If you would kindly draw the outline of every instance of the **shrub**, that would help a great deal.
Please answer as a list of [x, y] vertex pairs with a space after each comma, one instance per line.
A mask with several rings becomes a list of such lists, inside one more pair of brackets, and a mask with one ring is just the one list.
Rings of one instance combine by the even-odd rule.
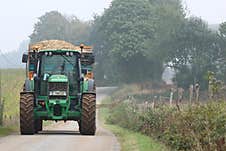
[[137, 105], [133, 103], [123, 102], [116, 106], [111, 109], [111, 115], [107, 120], [112, 124], [116, 124], [122, 127], [141, 132], [145, 134], [150, 136], [155, 137], [174, 149], [179, 150], [226, 150], [225, 140], [226, 132], [226, 103], [222, 102], [211, 102], [206, 104], [200, 105], [188, 106], [184, 106], [182, 111], [179, 111], [175, 108], [167, 106], [161, 106], [155, 109], [149, 109], [145, 111], [138, 111]]

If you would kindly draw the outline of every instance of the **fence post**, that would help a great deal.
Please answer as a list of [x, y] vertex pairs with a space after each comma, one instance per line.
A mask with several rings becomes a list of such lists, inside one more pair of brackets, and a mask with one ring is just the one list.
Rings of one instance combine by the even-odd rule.
[[193, 84], [191, 84], [189, 90], [189, 100], [190, 104], [192, 104], [193, 96], [194, 88]]
[[152, 109], [156, 108], [155, 107], [155, 105], [157, 100], [157, 96], [154, 96], [152, 104]]
[[173, 102], [174, 94], [176, 93], [176, 89], [175, 88], [171, 88], [170, 99], [170, 106], [172, 107], [173, 106]]
[[198, 83], [195, 85], [196, 97], [196, 103], [199, 103], [199, 95], [200, 85]]

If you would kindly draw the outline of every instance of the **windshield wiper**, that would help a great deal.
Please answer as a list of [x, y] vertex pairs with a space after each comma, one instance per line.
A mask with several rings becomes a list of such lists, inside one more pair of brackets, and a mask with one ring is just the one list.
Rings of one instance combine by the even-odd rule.
[[62, 65], [61, 66], [61, 74], [63, 74], [65, 70], [65, 60], [64, 60]]
[[62, 57], [69, 63], [73, 66], [75, 65], [69, 60], [68, 59], [68, 58], [61, 54]]

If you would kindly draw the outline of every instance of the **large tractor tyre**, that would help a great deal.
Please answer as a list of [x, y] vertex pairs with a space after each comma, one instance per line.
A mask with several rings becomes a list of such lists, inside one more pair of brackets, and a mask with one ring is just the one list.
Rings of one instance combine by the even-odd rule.
[[34, 125], [35, 129], [35, 133], [39, 133], [38, 132], [43, 130], [43, 121], [39, 119], [38, 119], [36, 120], [35, 121], [35, 127]]
[[96, 129], [96, 95], [94, 94], [83, 94], [82, 101], [82, 112], [81, 121], [79, 123], [79, 129], [81, 134], [84, 135], [95, 135]]
[[34, 122], [34, 98], [33, 94], [23, 93], [25, 94], [21, 94], [20, 99], [20, 130], [22, 135], [33, 135], [35, 131]]

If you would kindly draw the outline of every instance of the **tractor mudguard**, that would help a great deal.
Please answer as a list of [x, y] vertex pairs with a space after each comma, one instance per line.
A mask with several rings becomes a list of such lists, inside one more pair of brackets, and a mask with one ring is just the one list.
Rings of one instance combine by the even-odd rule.
[[95, 81], [93, 79], [89, 79], [88, 82], [88, 92], [95, 92]]
[[92, 79], [88, 79], [84, 80], [83, 88], [83, 92], [88, 92], [95, 93], [95, 81]]
[[34, 83], [33, 79], [32, 81], [28, 79], [26, 79], [25, 82], [24, 88], [25, 92], [33, 92], [34, 90]]
[[83, 92], [82, 95], [83, 98], [83, 95], [89, 95], [87, 94], [95, 95], [96, 97], [96, 92]]
[[21, 95], [27, 94], [34, 95], [34, 92], [20, 92], [20, 96]]

